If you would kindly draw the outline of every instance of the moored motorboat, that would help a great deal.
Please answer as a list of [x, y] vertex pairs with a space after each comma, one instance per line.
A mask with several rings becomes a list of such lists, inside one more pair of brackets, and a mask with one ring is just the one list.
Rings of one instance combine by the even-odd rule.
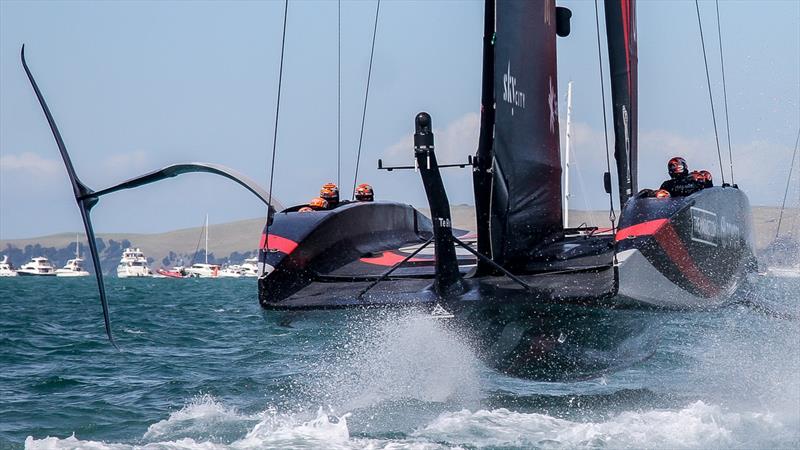
[[88, 276], [91, 274], [83, 268], [83, 260], [80, 256], [80, 244], [76, 236], [76, 257], [67, 261], [66, 265], [62, 268], [56, 270], [56, 276], [61, 277], [79, 277]]
[[126, 248], [123, 252], [123, 254], [117, 267], [117, 278], [133, 278], [150, 277], [153, 275], [148, 265], [147, 259], [139, 248]]
[[218, 278], [239, 278], [243, 277], [243, 271], [240, 265], [226, 265], [221, 268], [218, 273]]
[[83, 268], [83, 258], [76, 258], [68, 260], [64, 267], [56, 270], [56, 276], [61, 277], [79, 277], [88, 276], [91, 274]]
[[0, 277], [13, 277], [17, 276], [17, 272], [14, 269], [9, 260], [7, 255], [4, 255], [2, 261], [0, 261]]
[[21, 276], [55, 276], [56, 274], [54, 268], [47, 258], [43, 257], [34, 257], [27, 263], [23, 265], [17, 270], [17, 274]]
[[200, 278], [215, 278], [219, 276], [220, 266], [215, 264], [197, 263], [185, 269], [187, 277]]
[[258, 277], [259, 273], [258, 262], [258, 257], [249, 258], [245, 259], [243, 263], [240, 266], [241, 271], [243, 277]]

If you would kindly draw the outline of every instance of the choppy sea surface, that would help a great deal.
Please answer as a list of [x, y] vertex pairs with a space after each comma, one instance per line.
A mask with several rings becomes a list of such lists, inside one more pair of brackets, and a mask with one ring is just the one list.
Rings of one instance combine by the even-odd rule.
[[121, 449], [314, 448], [336, 449], [547, 448], [800, 448], [800, 279], [760, 279], [750, 302], [704, 312], [664, 312], [655, 316], [661, 331], [651, 357], [618, 371], [585, 381], [537, 382], [510, 378], [487, 368], [478, 358], [469, 341], [446, 324], [420, 313], [382, 312], [314, 314], [288, 325], [273, 314], [259, 309], [254, 280], [111, 279], [108, 283], [113, 327], [121, 352], [114, 349], [105, 338], [93, 279], [0, 279], [0, 447]]

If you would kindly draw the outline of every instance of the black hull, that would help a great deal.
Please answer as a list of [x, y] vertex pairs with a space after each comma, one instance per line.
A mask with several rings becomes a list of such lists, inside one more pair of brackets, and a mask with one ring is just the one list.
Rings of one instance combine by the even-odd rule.
[[757, 265], [753, 249], [752, 224], [749, 201], [744, 193], [734, 187], [714, 187], [699, 191], [689, 196], [661, 199], [636, 196], [625, 205], [616, 237], [620, 277], [620, 295], [631, 302], [665, 308], [704, 308], [718, 306], [729, 298], [746, 278], [747, 273], [755, 273]]
[[[386, 202], [345, 204], [331, 211], [296, 213], [293, 208], [276, 215], [270, 228], [269, 249], [261, 251], [261, 260], [270, 273], [259, 280], [259, 300], [264, 309], [295, 317], [307, 315], [309, 311], [345, 309], [402, 308], [430, 312], [440, 305], [453, 316], [448, 320], [468, 334], [491, 367], [514, 376], [538, 379], [586, 378], [648, 356], [655, 321], [648, 318], [660, 309], [713, 307], [723, 302], [739, 285], [746, 273], [754, 268], [749, 206], [746, 196], [736, 188], [709, 188], [684, 198], [659, 199], [634, 196], [625, 206], [617, 235], [586, 232], [568, 234], [531, 250], [528, 264], [514, 273], [527, 287], [505, 276], [474, 276], [476, 259], [467, 252], [457, 255], [465, 292], [445, 299], [434, 291], [435, 257], [432, 250], [415, 255], [383, 280], [381, 276], [432, 237], [431, 221], [408, 205]], [[454, 234], [468, 242], [472, 236], [455, 229]]]

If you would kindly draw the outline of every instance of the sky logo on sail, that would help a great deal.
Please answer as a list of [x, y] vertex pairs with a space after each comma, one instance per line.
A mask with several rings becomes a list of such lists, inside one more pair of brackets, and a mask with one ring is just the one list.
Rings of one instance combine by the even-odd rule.
[[503, 100], [512, 105], [511, 114], [514, 115], [514, 107], [519, 107], [523, 109], [525, 108], [525, 101], [526, 95], [522, 90], [518, 91], [516, 88], [517, 79], [511, 74], [510, 63], [509, 60], [508, 65], [507, 73], [503, 75]]

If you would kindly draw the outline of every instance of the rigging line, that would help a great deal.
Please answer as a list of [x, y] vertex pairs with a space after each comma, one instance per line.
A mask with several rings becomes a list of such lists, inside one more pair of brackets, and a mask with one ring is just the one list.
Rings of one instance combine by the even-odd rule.
[[[610, 176], [611, 172], [610, 161], [610, 150], [608, 142], [608, 133], [607, 120], [604, 76], [603, 72], [601, 42], [599, 20], [598, 0], [595, 0], [594, 4], [595, 6], [596, 30], [599, 68], [600, 74], [601, 94], [605, 141], [607, 172]], [[611, 223], [612, 232], [616, 233], [616, 229], [615, 225], [616, 217], [613, 200], [613, 188], [611, 193], [609, 191], [609, 202], [610, 208], [608, 217]], [[616, 258], [616, 251], [615, 253], [615, 260]]]
[[341, 0], [338, 0], [338, 77], [337, 79], [338, 85], [337, 116], [337, 186], [341, 186]]
[[783, 200], [780, 212], [777, 228], [775, 237], [777, 238], [779, 234], [783, 215], [790, 185], [792, 176], [792, 173], [798, 149], [798, 145], [800, 144], [800, 129], [798, 135], [793, 153], [792, 160], [790, 167], [789, 173], [786, 186]]
[[729, 155], [731, 183], [735, 185], [734, 170], [734, 166], [732, 156], [732, 151], [730, 130], [729, 121], [728, 108], [724, 62], [720, 20], [719, 11], [719, 0], [716, 0], [716, 10], [719, 46], [723, 88], [723, 92], [725, 115], [727, 140]]
[[[265, 231], [264, 249], [269, 250], [269, 228], [271, 223], [272, 201], [274, 173], [276, 154], [278, 127], [283, 69], [285, 46], [288, 9], [288, 0], [285, 0], [284, 7], [283, 28], [282, 32], [281, 53], [279, 68], [279, 74], [277, 96], [274, 128], [271, 163], [270, 172], [266, 230]], [[266, 258], [262, 262], [262, 273], [265, 273]]]
[[720, 169], [723, 185], [725, 184], [725, 180], [724, 167], [722, 161], [715, 111], [710, 80], [709, 70], [703, 32], [698, 0], [695, 0], [696, 9], [699, 28], [704, 61], [710, 105], [711, 105], [712, 118], [713, 124]]
[[355, 200], [355, 193], [358, 176], [360, 157], [361, 154], [367, 106], [373, 61], [378, 22], [379, 12], [381, 0], [377, 0], [373, 34], [368, 72], [368, 76], [366, 86], [364, 104], [362, 115], [361, 127], [359, 140], [353, 185], [353, 191], [351, 199]]

